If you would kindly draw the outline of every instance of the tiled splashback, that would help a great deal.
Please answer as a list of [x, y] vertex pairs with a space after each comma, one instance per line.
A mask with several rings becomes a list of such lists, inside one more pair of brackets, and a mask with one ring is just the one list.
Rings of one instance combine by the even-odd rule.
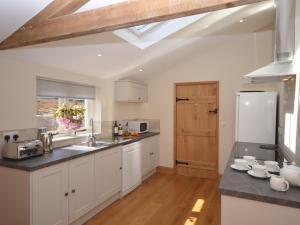
[[[4, 131], [0, 131], [0, 160], [2, 157], [2, 152], [3, 146], [5, 143], [4, 136], [3, 134], [8, 132], [17, 131], [19, 135], [19, 140], [27, 140], [36, 139], [37, 137], [37, 129], [35, 128], [32, 128], [28, 129], [12, 130]], [[95, 128], [95, 132], [99, 134], [98, 136], [103, 138], [107, 138], [112, 136], [112, 129], [114, 122], [115, 121], [107, 121], [97, 122], [96, 120], [94, 124]], [[57, 141], [54, 142], [54, 148], [75, 144], [77, 142], [83, 141], [86, 137], [76, 137], [78, 138], [73, 138]], [[160, 130], [160, 120], [156, 119], [141, 119], [144, 120], [149, 121], [150, 131], [155, 132], [159, 132]], [[129, 120], [120, 120], [116, 122], [124, 127]]]
[[[111, 137], [112, 135], [112, 128], [114, 124], [115, 121], [103, 121], [101, 124], [101, 137]], [[159, 132], [160, 130], [160, 120], [158, 119], [142, 119], [140, 120], [149, 121], [149, 125], [151, 133], [152, 132]], [[124, 128], [125, 127], [128, 121], [133, 121], [131, 120], [119, 120], [118, 119], [117, 124], [121, 124]]]

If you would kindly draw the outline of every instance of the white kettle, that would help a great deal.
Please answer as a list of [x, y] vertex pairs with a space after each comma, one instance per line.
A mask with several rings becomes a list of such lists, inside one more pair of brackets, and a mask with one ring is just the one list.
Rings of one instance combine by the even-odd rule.
[[300, 167], [294, 166], [296, 165], [284, 165], [284, 167], [280, 169], [280, 175], [286, 179], [289, 183], [291, 185], [295, 186], [300, 187]]

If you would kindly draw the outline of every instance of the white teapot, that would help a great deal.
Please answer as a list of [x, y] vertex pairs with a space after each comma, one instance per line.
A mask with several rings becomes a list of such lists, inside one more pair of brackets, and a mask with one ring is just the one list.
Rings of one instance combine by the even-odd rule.
[[286, 179], [289, 183], [291, 185], [295, 186], [300, 187], [300, 167], [294, 166], [296, 165], [284, 165], [284, 167], [280, 169], [280, 175]]

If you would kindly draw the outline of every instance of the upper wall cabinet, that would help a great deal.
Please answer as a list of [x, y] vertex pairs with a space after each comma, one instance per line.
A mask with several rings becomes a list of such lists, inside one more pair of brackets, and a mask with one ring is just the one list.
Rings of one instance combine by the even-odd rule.
[[141, 82], [129, 80], [120, 80], [115, 82], [115, 100], [119, 102], [147, 102], [148, 98], [148, 89], [146, 84]]

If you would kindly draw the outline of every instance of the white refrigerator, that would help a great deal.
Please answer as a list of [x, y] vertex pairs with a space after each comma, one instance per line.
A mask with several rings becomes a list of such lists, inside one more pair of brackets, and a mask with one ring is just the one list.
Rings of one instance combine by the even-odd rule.
[[261, 143], [270, 144], [275, 144], [276, 140], [276, 132], [277, 110], [277, 101], [278, 93], [274, 92], [238, 92], [236, 98], [236, 126], [235, 137], [236, 141], [241, 142]]

